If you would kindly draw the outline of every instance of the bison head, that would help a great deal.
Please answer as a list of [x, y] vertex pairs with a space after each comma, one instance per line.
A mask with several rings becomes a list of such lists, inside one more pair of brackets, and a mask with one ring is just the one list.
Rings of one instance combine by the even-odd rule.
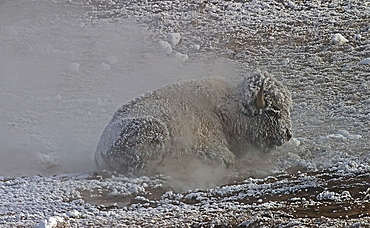
[[247, 120], [246, 127], [248, 139], [251, 143], [255, 144], [264, 151], [269, 151], [276, 148], [276, 146], [280, 146], [292, 137], [292, 130], [290, 114], [291, 104], [292, 102], [290, 93], [286, 87], [266, 72], [261, 73], [257, 72], [246, 78], [241, 87], [240, 105], [243, 113]]

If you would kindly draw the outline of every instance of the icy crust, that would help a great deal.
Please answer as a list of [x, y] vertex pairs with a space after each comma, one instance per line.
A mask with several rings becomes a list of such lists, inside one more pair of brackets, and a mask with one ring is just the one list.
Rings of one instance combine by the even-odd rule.
[[170, 227], [184, 225], [193, 227], [234, 226], [250, 223], [263, 227], [275, 224], [282, 226], [290, 224], [296, 224], [305, 227], [310, 227], [314, 224], [318, 226], [353, 224], [370, 225], [369, 212], [370, 200], [369, 185], [370, 177], [368, 173], [358, 173], [354, 175], [344, 176], [336, 172], [298, 173], [293, 175], [283, 174], [261, 178], [249, 178], [241, 182], [204, 190], [196, 189], [183, 192], [173, 192], [169, 186], [171, 178], [163, 176], [133, 178], [107, 172], [97, 172], [92, 174], [64, 175], [52, 177], [0, 178], [0, 193], [2, 206], [0, 210], [1, 219], [0, 226], [5, 227], [59, 227], [104, 226], [141, 227], [147, 226], [162, 227]]

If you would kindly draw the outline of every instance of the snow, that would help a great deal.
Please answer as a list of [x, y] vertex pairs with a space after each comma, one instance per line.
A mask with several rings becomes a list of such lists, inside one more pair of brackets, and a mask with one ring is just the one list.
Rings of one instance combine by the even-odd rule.
[[39, 223], [39, 224], [34, 227], [36, 228], [57, 228], [60, 224], [64, 222], [64, 219], [60, 217], [56, 216], [52, 217], [50, 217], [46, 219], [45, 219]]
[[[0, 8], [0, 96], [0, 203], [0, 227], [56, 227], [120, 226], [135, 227], [151, 226], [166, 227], [181, 226], [185, 224], [208, 227], [217, 226], [321, 226], [325, 227], [358, 226], [369, 226], [369, 190], [368, 186], [370, 166], [369, 147], [369, 84], [368, 80], [369, 50], [369, 26], [362, 15], [370, 15], [369, 5], [360, 0], [342, 1], [209, 1], [200, 3], [196, 1], [59, 1], [36, 0], [32, 1], [4, 1]], [[291, 111], [295, 138], [269, 155], [253, 153], [240, 161], [244, 166], [228, 183], [196, 190], [194, 184], [184, 183], [179, 190], [174, 189], [170, 176], [134, 177], [96, 171], [93, 155], [100, 134], [116, 109], [124, 102], [140, 94], [172, 82], [209, 76], [221, 76], [233, 80], [258, 69], [270, 71], [292, 91], [294, 107]], [[335, 209], [325, 212], [326, 204]]]
[[329, 191], [323, 191], [317, 195], [317, 199], [320, 200], [326, 200], [339, 201], [348, 200], [352, 198], [350, 193], [347, 191], [343, 191], [341, 194]]

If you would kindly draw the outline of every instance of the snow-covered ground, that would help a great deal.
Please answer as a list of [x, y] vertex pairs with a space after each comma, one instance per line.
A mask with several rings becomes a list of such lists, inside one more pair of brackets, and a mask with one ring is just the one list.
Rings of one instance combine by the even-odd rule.
[[[113, 226], [129, 227], [214, 226], [264, 227], [366, 226], [370, 226], [370, 175], [369, 113], [370, 97], [370, 2], [361, 0], [309, 1], [250, 0], [246, 1], [185, 1], [53, 0], [7, 0], [0, 3], [0, 227], [54, 227]], [[241, 162], [240, 168], [228, 185], [207, 187], [192, 183], [181, 185], [169, 177], [129, 177], [107, 172], [95, 172], [94, 151], [102, 131], [117, 108], [131, 98], [150, 90], [175, 81], [212, 76], [220, 76], [234, 80], [254, 70], [267, 70], [284, 83], [292, 92], [294, 107], [292, 114], [294, 139], [269, 156], [251, 155]]]

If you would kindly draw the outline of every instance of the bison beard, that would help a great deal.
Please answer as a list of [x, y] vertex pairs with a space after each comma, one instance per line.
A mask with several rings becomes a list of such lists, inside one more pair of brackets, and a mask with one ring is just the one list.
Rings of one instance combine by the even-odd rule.
[[232, 169], [237, 159], [250, 151], [252, 147], [256, 147], [263, 151], [269, 151], [289, 140], [292, 136], [290, 113], [291, 103], [291, 95], [285, 87], [265, 71], [264, 73], [254, 73], [235, 86], [220, 78], [212, 78], [183, 82], [169, 85], [136, 98], [124, 105], [117, 111], [101, 136], [95, 155], [96, 161], [100, 168], [138, 175], [143, 175], [163, 173], [180, 179], [184, 178], [190, 180], [206, 170], [210, 173], [215, 173], [215, 178], [223, 178], [221, 172], [228, 176], [228, 171]]

